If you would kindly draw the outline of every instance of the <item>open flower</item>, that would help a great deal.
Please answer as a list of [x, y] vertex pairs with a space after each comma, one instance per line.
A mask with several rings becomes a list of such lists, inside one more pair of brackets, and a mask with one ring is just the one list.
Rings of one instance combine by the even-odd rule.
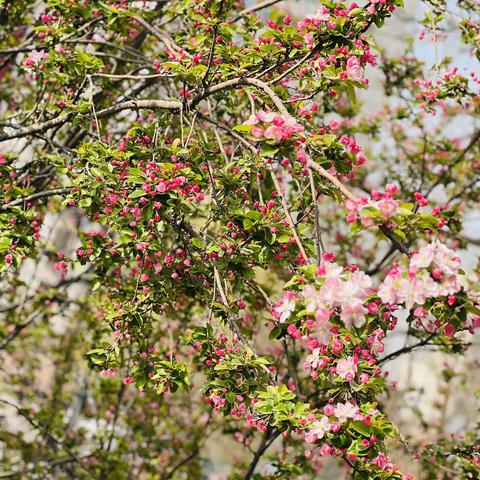
[[49, 54], [43, 50], [37, 51], [38, 50], [34, 50], [30, 52], [29, 53], [27, 57], [23, 62], [24, 66], [29, 67], [37, 66], [40, 62], [49, 58]]
[[329, 420], [327, 416], [323, 416], [319, 421], [316, 421], [311, 424], [311, 428], [309, 432], [306, 437], [307, 443], [313, 443], [317, 440], [322, 439], [325, 435], [326, 432], [330, 431], [331, 427]]
[[347, 358], [341, 358], [337, 363], [336, 367], [336, 371], [337, 375], [344, 379], [348, 381], [352, 381], [353, 380], [358, 369], [354, 357], [349, 357]]
[[339, 422], [343, 423], [350, 418], [354, 418], [358, 411], [358, 407], [350, 402], [343, 403], [338, 403], [334, 410], [334, 414], [337, 418]]
[[311, 369], [313, 370], [317, 368], [319, 364], [320, 360], [320, 354], [321, 352], [319, 348], [317, 348], [313, 350], [312, 354], [307, 357], [303, 367], [306, 369]]
[[296, 303], [296, 296], [295, 292], [291, 291], [286, 291], [283, 296], [279, 303], [273, 308], [273, 312], [275, 317], [280, 323], [284, 323], [290, 316], [295, 309]]
[[355, 81], [361, 81], [363, 77], [363, 71], [360, 65], [360, 60], [356, 57], [350, 57], [347, 61], [346, 72], [349, 78]]

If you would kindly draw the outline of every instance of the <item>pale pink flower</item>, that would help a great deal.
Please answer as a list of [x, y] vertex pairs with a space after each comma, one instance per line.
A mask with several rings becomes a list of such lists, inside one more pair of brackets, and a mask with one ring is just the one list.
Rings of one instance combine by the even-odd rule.
[[251, 114], [248, 119], [248, 120], [242, 123], [245, 125], [255, 125], [259, 122], [258, 121], [257, 115], [253, 114]]
[[320, 355], [321, 351], [319, 348], [315, 348], [317, 349], [314, 349], [311, 355], [307, 356], [307, 357], [304, 364], [304, 368], [312, 369], [313, 370], [317, 368], [319, 364], [320, 360]]
[[381, 284], [378, 289], [377, 293], [383, 303], [390, 304], [398, 304], [398, 293], [400, 286], [400, 279], [394, 276], [389, 274]]
[[311, 48], [314, 46], [315, 41], [313, 35], [309, 34], [311, 33], [307, 33], [303, 35], [304, 40], [307, 46]]
[[270, 139], [274, 140], [278, 142], [282, 140], [283, 136], [282, 128], [274, 126], [271, 126], [266, 129], [264, 133], [264, 137]]
[[389, 217], [394, 216], [397, 212], [398, 207], [398, 203], [394, 200], [390, 198], [384, 198], [378, 202], [378, 206], [384, 219], [388, 219]]
[[317, 275], [322, 276], [328, 279], [332, 278], [336, 279], [343, 275], [343, 268], [334, 262], [330, 262], [322, 261], [319, 266], [317, 270]]
[[339, 422], [343, 423], [350, 418], [354, 418], [359, 411], [358, 407], [350, 402], [346, 401], [348, 402], [342, 403], [338, 403], [334, 410], [334, 414], [337, 418]]
[[277, 318], [280, 323], [284, 323], [290, 316], [295, 309], [296, 304], [295, 300], [296, 296], [294, 292], [290, 291], [286, 291], [279, 303], [273, 309], [274, 314], [275, 318]]
[[272, 112], [270, 112], [260, 111], [256, 113], [256, 118], [261, 121], [267, 123], [272, 123], [274, 119], [276, 116], [276, 114]]
[[295, 133], [299, 133], [303, 131], [304, 129], [303, 125], [297, 121], [294, 117], [290, 116], [282, 116], [285, 126], [292, 127], [292, 128]]
[[316, 11], [315, 16], [318, 19], [322, 21], [328, 21], [330, 17], [330, 13], [328, 9], [325, 7], [323, 7]]
[[460, 290], [461, 286], [459, 282], [459, 277], [456, 275], [451, 275], [443, 278], [441, 283], [442, 284], [438, 285], [439, 290], [439, 294], [443, 296], [452, 295]]
[[328, 9], [324, 7], [322, 7], [313, 14], [306, 15], [306, 19], [310, 21], [311, 24], [317, 25], [321, 22], [325, 22], [329, 20], [330, 16], [330, 13]]
[[315, 325], [315, 330], [314, 337], [320, 342], [325, 345], [327, 345], [330, 340], [332, 336], [330, 325], [330, 323], [323, 321], [317, 321]]
[[[308, 443], [313, 443], [315, 440], [322, 439], [327, 432], [330, 431], [331, 427], [328, 417], [324, 416], [319, 420], [312, 423], [309, 432], [307, 440]], [[313, 442], [308, 440], [312, 440], [313, 438]]]
[[347, 358], [342, 358], [337, 362], [336, 369], [336, 373], [342, 378], [349, 381], [353, 380], [358, 369], [355, 361], [353, 357], [349, 357]]
[[417, 268], [428, 268], [432, 262], [434, 257], [435, 249], [433, 244], [430, 244], [424, 247], [423, 247], [416, 253], [412, 257], [410, 261], [410, 267]]
[[331, 315], [331, 311], [328, 309], [324, 308], [320, 308], [315, 311], [315, 318], [318, 322], [323, 323], [327, 323], [330, 319]]
[[314, 313], [317, 309], [323, 307], [319, 297], [318, 292], [313, 285], [306, 285], [303, 290], [302, 294], [305, 300], [306, 311], [309, 313]]
[[38, 65], [40, 62], [49, 58], [49, 54], [43, 50], [38, 51], [34, 50], [30, 52], [29, 52], [28, 56], [29, 64], [32, 65]]
[[262, 128], [258, 127], [254, 127], [251, 132], [251, 133], [255, 138], [259, 138], [263, 137], [264, 134], [264, 130]]
[[400, 287], [398, 293], [397, 292], [398, 303], [404, 303], [407, 309], [411, 309], [415, 304], [422, 305], [424, 304], [426, 299], [434, 297], [438, 295], [438, 286], [428, 274], [422, 276], [418, 276], [414, 278], [402, 278], [400, 281]]
[[340, 278], [328, 278], [325, 282], [319, 291], [319, 298], [324, 306], [339, 306], [341, 302], [341, 293], [343, 290], [343, 283]]
[[460, 259], [455, 253], [454, 251], [450, 249], [436, 239], [435, 244], [435, 252], [434, 261], [438, 267], [442, 269], [446, 273], [452, 275], [457, 274], [461, 264]]
[[361, 81], [363, 77], [363, 71], [360, 65], [360, 60], [356, 57], [350, 57], [347, 61], [346, 72], [349, 78], [355, 81]]
[[358, 299], [353, 304], [353, 302], [349, 305], [342, 307], [341, 312], [340, 319], [345, 323], [346, 328], [351, 329], [353, 325], [358, 328], [364, 325], [365, 321], [365, 316], [368, 312], [368, 309], [364, 306], [362, 301]]

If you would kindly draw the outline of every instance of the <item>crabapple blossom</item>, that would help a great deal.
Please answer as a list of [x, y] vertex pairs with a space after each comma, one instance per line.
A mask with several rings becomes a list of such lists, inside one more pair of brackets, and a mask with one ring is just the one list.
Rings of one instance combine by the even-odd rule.
[[341, 424], [350, 419], [354, 418], [358, 412], [358, 407], [350, 402], [343, 403], [338, 403], [335, 407], [333, 412], [336, 417]]
[[295, 292], [287, 291], [282, 297], [279, 303], [273, 307], [273, 312], [275, 319], [276, 317], [281, 324], [287, 321], [290, 316], [295, 309], [296, 305], [296, 296]]
[[326, 433], [330, 431], [331, 425], [327, 416], [322, 416], [322, 418], [312, 423], [308, 432], [306, 439], [307, 443], [312, 443], [318, 440], [323, 439]]
[[356, 374], [358, 368], [355, 360], [352, 356], [348, 358], [342, 358], [337, 362], [336, 367], [336, 373], [342, 378], [348, 381], [352, 381]]
[[363, 73], [362, 68], [361, 68], [359, 59], [356, 57], [350, 57], [347, 61], [346, 74], [347, 72], [348, 77], [355, 81], [361, 81], [363, 77]]

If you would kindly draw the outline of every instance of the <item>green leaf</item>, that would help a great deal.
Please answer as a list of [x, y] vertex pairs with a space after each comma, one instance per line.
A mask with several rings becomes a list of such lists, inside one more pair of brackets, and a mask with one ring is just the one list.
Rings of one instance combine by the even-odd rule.
[[191, 241], [194, 246], [199, 249], [203, 249], [205, 247], [203, 241], [198, 237], [193, 237]]
[[251, 220], [247, 218], [244, 218], [242, 224], [243, 222], [243, 227], [246, 231], [247, 230], [251, 229], [254, 225], [255, 223]]
[[137, 189], [128, 196], [131, 198], [137, 198], [142, 197], [146, 195], [145, 191], [142, 189]]
[[280, 326], [276, 326], [270, 331], [269, 335], [269, 339], [271, 340], [274, 339], [278, 339], [281, 335], [283, 331], [281, 327]]
[[8, 249], [11, 243], [11, 238], [7, 237], [0, 237], [0, 251]]
[[351, 421], [349, 428], [364, 436], [368, 437], [372, 434], [369, 428], [364, 422], [360, 421], [353, 421], [352, 423]]

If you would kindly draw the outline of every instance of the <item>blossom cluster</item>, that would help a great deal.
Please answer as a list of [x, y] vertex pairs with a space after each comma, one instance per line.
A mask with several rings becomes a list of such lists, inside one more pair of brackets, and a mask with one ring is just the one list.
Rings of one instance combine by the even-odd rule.
[[304, 129], [303, 125], [294, 118], [286, 115], [279, 115], [272, 112], [259, 111], [256, 113], [251, 115], [244, 125], [252, 125], [255, 127], [251, 130], [251, 134], [258, 139], [263, 138], [276, 141], [277, 142], [290, 139], [296, 133], [301, 133]]
[[342, 424], [350, 419], [354, 419], [364, 421], [365, 417], [360, 413], [358, 407], [347, 400], [344, 404], [340, 402], [335, 405], [328, 404], [323, 409], [324, 415], [320, 418], [311, 423], [305, 438], [306, 442], [311, 444], [324, 438], [326, 433], [330, 431], [337, 432], [340, 430]]
[[417, 305], [423, 305], [428, 299], [447, 296], [452, 296], [460, 290], [460, 259], [454, 252], [436, 239], [433, 242], [421, 248], [411, 258], [407, 268], [402, 268], [396, 265], [392, 268], [378, 290], [378, 294], [382, 301], [389, 304], [404, 305], [408, 310]]
[[346, 219], [348, 223], [352, 223], [359, 219], [362, 225], [367, 228], [373, 226], [375, 223], [375, 218], [372, 214], [371, 210], [366, 207], [371, 207], [375, 210], [379, 210], [380, 212], [382, 221], [387, 220], [391, 217], [395, 216], [399, 208], [399, 204], [393, 197], [398, 190], [397, 186], [392, 184], [388, 184], [384, 193], [376, 191], [372, 191], [370, 200], [367, 196], [360, 196], [356, 201], [349, 199], [345, 201], [344, 205], [348, 212]]
[[277, 305], [273, 309], [273, 315], [281, 323], [285, 323], [296, 308], [296, 300], [302, 300], [307, 313], [313, 315], [316, 321], [316, 332], [322, 338], [327, 340], [330, 335], [330, 320], [333, 315], [338, 314], [341, 320], [347, 328], [360, 327], [365, 323], [365, 316], [374, 306], [369, 307], [366, 303], [369, 296], [373, 291], [371, 278], [361, 271], [353, 267], [352, 271], [348, 271], [334, 262], [323, 260], [317, 269], [316, 273], [320, 289], [311, 284], [305, 285], [299, 298], [295, 292], [286, 291]]
[[49, 54], [43, 50], [34, 50], [30, 52], [29, 53], [27, 57], [23, 62], [23, 66], [30, 68], [39, 66], [41, 62], [46, 60], [49, 58]]
[[[338, 457], [347, 455], [350, 460], [357, 460], [358, 458], [355, 454], [346, 452], [346, 450], [330, 445], [326, 434], [338, 434], [349, 422], [354, 421], [358, 425], [363, 424], [365, 427], [355, 427], [365, 434], [358, 440], [360, 449], [364, 451], [376, 446], [379, 442], [379, 438], [375, 435], [371, 429], [372, 424], [374, 420], [379, 414], [378, 410], [374, 408], [370, 408], [366, 415], [362, 413], [357, 405], [348, 400], [344, 402], [329, 403], [323, 407], [323, 415], [311, 422], [305, 435], [305, 442], [310, 445], [315, 445], [318, 441], [324, 440], [315, 453], [322, 457], [329, 455]], [[398, 473], [398, 469], [397, 465], [389, 460], [385, 454], [379, 453], [370, 460], [371, 464], [386, 472], [393, 473]], [[412, 474], [406, 474], [401, 476], [402, 480], [413, 480]], [[314, 453], [311, 449], [304, 451], [307, 458], [313, 457]], [[371, 432], [367, 436], [366, 432]], [[366, 459], [362, 457], [363, 462]]]

